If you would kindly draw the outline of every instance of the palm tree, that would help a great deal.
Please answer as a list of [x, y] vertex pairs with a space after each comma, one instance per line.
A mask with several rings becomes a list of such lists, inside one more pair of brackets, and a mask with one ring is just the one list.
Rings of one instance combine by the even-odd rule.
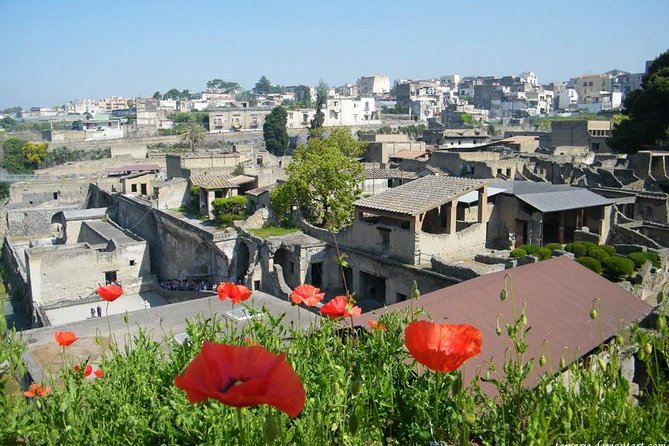
[[184, 130], [181, 134], [181, 142], [188, 145], [194, 153], [196, 146], [200, 145], [204, 143], [206, 138], [206, 132], [203, 126], [195, 123], [191, 123], [186, 126]]

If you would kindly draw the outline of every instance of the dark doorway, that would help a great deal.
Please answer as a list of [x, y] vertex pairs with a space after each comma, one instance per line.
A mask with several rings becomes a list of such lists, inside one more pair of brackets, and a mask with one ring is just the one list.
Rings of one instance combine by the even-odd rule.
[[361, 271], [360, 274], [360, 299], [373, 299], [381, 304], [385, 304], [386, 284], [386, 279], [378, 276]]
[[117, 271], [108, 271], [104, 273], [105, 275], [105, 283], [107, 284], [111, 284], [116, 282], [117, 280]]
[[521, 220], [515, 220], [515, 234], [516, 238], [515, 243], [515, 247], [521, 246], [525, 244], [527, 240], [527, 221]]
[[145, 183], [141, 183], [140, 186], [140, 192], [141, 194], [146, 196], [147, 194], [147, 184]]
[[239, 245], [237, 250], [236, 267], [236, 271], [237, 280], [241, 279], [245, 279], [249, 268], [250, 260], [250, 253], [246, 243], [241, 242]]
[[322, 269], [323, 265], [322, 261], [317, 263], [311, 263], [311, 284], [316, 287], [320, 288], [322, 285]]

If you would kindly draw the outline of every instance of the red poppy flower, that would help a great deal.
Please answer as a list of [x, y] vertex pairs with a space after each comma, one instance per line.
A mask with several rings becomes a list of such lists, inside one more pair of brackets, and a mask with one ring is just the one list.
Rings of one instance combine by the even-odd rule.
[[92, 366], [89, 364], [87, 364], [84, 371], [84, 375], [87, 377], [91, 375], [92, 371]]
[[103, 299], [109, 302], [113, 302], [114, 301], [123, 294], [123, 290], [120, 285], [110, 284], [112, 285], [99, 286], [96, 291], [99, 296]]
[[416, 321], [409, 324], [405, 330], [405, 344], [411, 355], [420, 363], [435, 371], [447, 372], [455, 370], [465, 361], [481, 352], [482, 340], [480, 330], [468, 324], [438, 324], [427, 321]]
[[291, 299], [294, 303], [298, 305], [302, 303], [310, 307], [314, 306], [324, 298], [325, 293], [320, 293], [320, 289], [311, 285], [307, 284], [303, 284], [295, 288], [291, 294]]
[[62, 347], [68, 346], [75, 342], [79, 338], [73, 332], [69, 331], [55, 331], [54, 334], [55, 341]]
[[32, 383], [27, 391], [23, 392], [24, 396], [29, 397], [27, 398], [32, 398], [36, 396], [44, 396], [51, 393], [51, 387], [48, 386], [44, 387], [40, 384], [36, 383]]
[[345, 296], [337, 296], [319, 309], [320, 312], [330, 317], [336, 318], [341, 317], [356, 317], [361, 315], [361, 308], [357, 306], [354, 306], [354, 301], [346, 298]]
[[260, 346], [238, 346], [214, 343], [205, 341], [200, 352], [185, 369], [182, 375], [175, 376], [175, 385], [185, 391], [191, 404], [210, 398], [214, 398], [227, 405], [235, 407], [255, 406], [261, 404], [268, 404], [293, 417], [297, 416], [304, 407], [306, 395], [301, 381], [288, 362], [284, 358], [285, 354], [276, 355]]
[[220, 300], [223, 301], [227, 298], [231, 299], [234, 304], [247, 300], [253, 292], [243, 285], [237, 285], [229, 282], [225, 282], [220, 284], [217, 288], [217, 293]]
[[377, 322], [379, 321], [373, 320], [369, 320], [367, 323], [368, 327], [372, 330], [378, 330], [383, 331], [385, 332], [387, 330], [384, 324]]
[[93, 372], [97, 378], [102, 378], [103, 376], [103, 371], [100, 367]]

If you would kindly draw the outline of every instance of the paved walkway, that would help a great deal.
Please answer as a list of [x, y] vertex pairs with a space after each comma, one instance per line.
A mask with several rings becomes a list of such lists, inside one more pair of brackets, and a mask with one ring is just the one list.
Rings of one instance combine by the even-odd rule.
[[[106, 316], [107, 307], [105, 301], [100, 300], [92, 303], [91, 302], [51, 309], [45, 311], [51, 325], [56, 326], [69, 323], [92, 319], [90, 309], [95, 308], [100, 304], [103, 316]], [[151, 307], [155, 307], [168, 304], [159, 294], [152, 292], [129, 295], [123, 295], [115, 301], [110, 303], [108, 309], [110, 315], [146, 309], [147, 303]]]

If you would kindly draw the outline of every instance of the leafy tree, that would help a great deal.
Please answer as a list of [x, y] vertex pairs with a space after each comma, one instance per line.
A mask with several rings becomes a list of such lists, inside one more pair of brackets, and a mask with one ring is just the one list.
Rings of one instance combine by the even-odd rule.
[[324, 123], [325, 116], [323, 110], [326, 107], [329, 87], [324, 81], [325, 80], [321, 79], [317, 87], [316, 109], [316, 113], [314, 117], [310, 123], [310, 137], [313, 133], [313, 131], [322, 128]]
[[181, 96], [181, 92], [177, 89], [173, 88], [169, 90], [163, 95], [163, 99], [167, 99], [176, 100], [180, 98]]
[[13, 107], [6, 108], [1, 112], [4, 114], [14, 114], [18, 113], [22, 111], [22, 107], [18, 106]]
[[235, 96], [235, 100], [241, 102], [249, 102], [251, 101], [253, 97], [253, 93], [251, 91], [245, 90], [247, 91], [243, 91]]
[[47, 150], [48, 142], [43, 142], [39, 143], [27, 142], [22, 148], [21, 150], [26, 161], [30, 164], [35, 168], [37, 168], [47, 155]]
[[281, 156], [285, 154], [288, 148], [289, 142], [289, 138], [286, 127], [287, 123], [287, 113], [284, 107], [279, 106], [274, 108], [266, 118], [263, 127], [263, 136], [265, 141], [266, 149], [271, 153], [278, 156]]
[[162, 93], [161, 95], [160, 91], [156, 91], [152, 96], [153, 98], [157, 100], [161, 100], [162, 98]]
[[268, 78], [266, 76], [262, 75], [258, 82], [255, 85], [253, 92], [257, 94], [267, 94], [271, 92], [271, 89], [272, 85]]
[[179, 96], [180, 99], [190, 99], [191, 95], [190, 91], [187, 89], [186, 89], [182, 91]]
[[641, 89], [632, 92], [627, 95], [624, 102], [624, 115], [629, 119], [621, 119], [618, 125], [613, 130], [608, 142], [612, 148], [625, 153], [635, 153], [639, 150], [647, 149], [656, 145], [665, 145], [669, 143], [669, 49], [654, 60], [643, 80]]
[[304, 85], [300, 85], [296, 87], [295, 96], [295, 102], [300, 106], [307, 107], [311, 106], [312, 102], [311, 93], [309, 87]]
[[2, 145], [3, 149], [3, 166], [9, 173], [18, 174], [26, 174], [33, 173], [29, 163], [25, 157], [22, 150], [27, 141], [20, 138], [12, 137], [5, 139]]
[[169, 119], [176, 123], [197, 123], [201, 125], [207, 130], [209, 126], [209, 116], [208, 112], [202, 112], [192, 111], [190, 112], [178, 112], [172, 113], [168, 115], [168, 119]]
[[242, 195], [235, 196], [222, 198], [217, 198], [212, 201], [212, 212], [215, 218], [218, 219], [225, 214], [230, 214], [236, 216], [242, 216], [245, 214], [246, 204], [246, 196]]
[[349, 224], [353, 216], [353, 203], [361, 193], [359, 185], [365, 176], [362, 165], [355, 158], [360, 155], [365, 144], [354, 139], [347, 128], [338, 128], [333, 130], [328, 137], [311, 137], [306, 144], [298, 146], [293, 155], [292, 161], [287, 168], [288, 179], [271, 192], [272, 206], [281, 214], [287, 215], [293, 205], [309, 209], [311, 221], [324, 227], [329, 230], [337, 230]]
[[1, 119], [0, 120], [0, 128], [5, 128], [3, 129], [10, 130], [17, 126], [17, 121], [11, 117], [8, 116]]
[[213, 88], [225, 90], [232, 93], [241, 91], [242, 89], [238, 83], [234, 82], [227, 82], [219, 78], [208, 81], [206, 85], [207, 88]]
[[195, 152], [195, 148], [199, 145], [204, 144], [206, 137], [206, 133], [204, 128], [199, 124], [191, 123], [186, 125], [181, 135], [181, 142], [189, 146], [192, 152]]
[[135, 101], [132, 99], [128, 99], [126, 102], [129, 109], [131, 109], [135, 107]]

